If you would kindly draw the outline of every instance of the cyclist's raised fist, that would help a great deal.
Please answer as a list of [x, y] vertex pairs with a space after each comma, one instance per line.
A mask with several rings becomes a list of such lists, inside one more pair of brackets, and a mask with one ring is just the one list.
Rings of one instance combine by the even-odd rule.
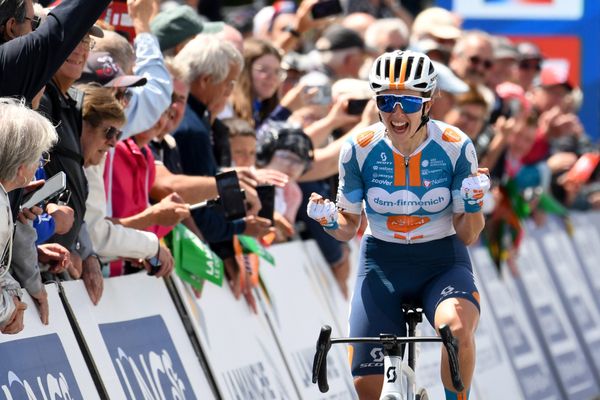
[[320, 195], [313, 192], [310, 197], [307, 207], [307, 215], [321, 224], [322, 227], [326, 229], [337, 229], [338, 225], [337, 221], [338, 217], [337, 207], [334, 202], [324, 198]]

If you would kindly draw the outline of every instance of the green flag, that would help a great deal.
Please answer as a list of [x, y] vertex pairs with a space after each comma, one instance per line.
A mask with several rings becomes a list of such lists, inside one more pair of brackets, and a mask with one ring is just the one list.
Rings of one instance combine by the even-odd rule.
[[245, 254], [254, 253], [268, 262], [272, 265], [275, 265], [275, 261], [273, 256], [254, 238], [250, 236], [242, 235], [238, 235], [239, 241]]
[[181, 224], [177, 224], [170, 234], [170, 245], [175, 261], [175, 268], [176, 272], [181, 279], [189, 283], [198, 290], [201, 290], [203, 281], [207, 280], [219, 286], [222, 286], [224, 273], [223, 261], [202, 241], [193, 233]]

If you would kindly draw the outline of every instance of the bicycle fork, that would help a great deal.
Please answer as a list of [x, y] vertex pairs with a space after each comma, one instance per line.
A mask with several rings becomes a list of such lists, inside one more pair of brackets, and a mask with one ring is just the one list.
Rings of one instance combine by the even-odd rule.
[[384, 382], [381, 394], [380, 400], [413, 400], [415, 397], [416, 386], [415, 379], [415, 374], [413, 370], [403, 363], [402, 356], [402, 346], [397, 343], [391, 342], [389, 343], [384, 343]]

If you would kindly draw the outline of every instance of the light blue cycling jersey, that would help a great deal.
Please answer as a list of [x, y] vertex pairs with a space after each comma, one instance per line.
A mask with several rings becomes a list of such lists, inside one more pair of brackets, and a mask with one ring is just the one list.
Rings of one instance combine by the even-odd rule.
[[477, 172], [478, 164], [475, 149], [470, 139], [459, 129], [439, 121], [428, 121], [427, 126], [427, 138], [412, 154], [405, 156], [395, 149], [386, 134], [384, 124], [380, 122], [371, 126], [348, 140], [341, 150], [339, 165], [339, 185], [336, 205], [347, 213], [360, 214], [364, 201], [369, 227], [365, 233], [384, 241], [402, 243], [422, 243], [442, 238], [455, 233], [452, 221], [452, 213], [464, 213], [464, 203], [459, 192], [463, 179]]

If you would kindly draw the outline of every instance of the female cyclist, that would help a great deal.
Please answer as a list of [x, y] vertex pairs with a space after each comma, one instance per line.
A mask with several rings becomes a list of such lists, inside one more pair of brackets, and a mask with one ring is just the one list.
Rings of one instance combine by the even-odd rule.
[[[350, 336], [377, 336], [381, 333], [406, 334], [406, 328], [401, 307], [404, 303], [420, 306], [433, 326], [448, 324], [460, 345], [459, 359], [462, 378], [466, 388], [470, 388], [475, 362], [474, 334], [479, 316], [479, 299], [466, 246], [474, 242], [485, 225], [480, 202], [489, 187], [488, 175], [478, 173], [478, 165], [474, 146], [465, 134], [458, 129], [438, 121], [429, 120], [429, 113], [436, 86], [436, 72], [429, 58], [424, 54], [410, 51], [394, 51], [379, 56], [373, 64], [369, 78], [382, 121], [350, 139], [341, 151], [339, 165], [339, 187], [336, 204], [313, 192], [308, 205], [307, 214], [319, 222], [335, 239], [347, 241], [354, 237], [359, 226], [363, 202], [369, 224], [362, 240], [358, 275], [351, 304], [350, 323]], [[383, 383], [382, 351], [373, 345], [361, 344], [349, 348], [355, 386], [361, 399], [377, 399]], [[451, 382], [446, 353], [442, 350], [441, 373], [447, 399], [467, 399], [470, 392], [455, 393]]]

